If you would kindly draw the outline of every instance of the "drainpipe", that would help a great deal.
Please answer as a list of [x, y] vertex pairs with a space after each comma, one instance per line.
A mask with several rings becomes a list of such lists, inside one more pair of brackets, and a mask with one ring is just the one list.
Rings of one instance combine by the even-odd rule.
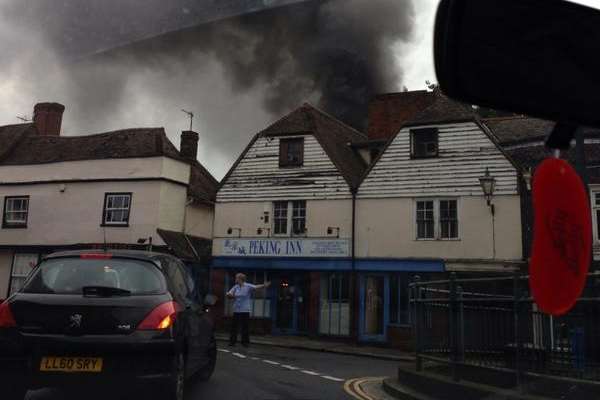
[[352, 199], [352, 222], [351, 234], [352, 238], [351, 243], [351, 265], [350, 288], [352, 288], [351, 293], [351, 302], [353, 313], [353, 321], [357, 321], [353, 324], [354, 326], [354, 330], [356, 341], [358, 341], [359, 335], [359, 319], [358, 315], [359, 311], [359, 307], [356, 306], [356, 301], [355, 296], [356, 290], [355, 286], [357, 281], [356, 276], [356, 254], [355, 250], [356, 246], [356, 199], [357, 189], [351, 189]]

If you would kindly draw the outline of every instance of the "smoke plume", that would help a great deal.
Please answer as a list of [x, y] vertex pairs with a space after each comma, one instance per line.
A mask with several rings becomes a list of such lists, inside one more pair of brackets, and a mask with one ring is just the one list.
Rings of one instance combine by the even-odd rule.
[[187, 126], [180, 108], [196, 111], [195, 129], [201, 132], [201, 160], [218, 176], [222, 175], [253, 133], [305, 101], [309, 101], [359, 129], [364, 129], [368, 100], [374, 93], [397, 90], [402, 84], [402, 65], [397, 65], [397, 45], [412, 40], [414, 12], [412, 0], [314, 0], [265, 9], [269, 5], [295, 2], [291, 0], [255, 0], [249, 9], [263, 10], [214, 21], [235, 8], [234, 0], [214, 2], [193, 0], [64, 0], [60, 9], [54, 0], [0, 0], [0, 24], [1, 44], [0, 73], [5, 78], [0, 86], [3, 95], [2, 118], [11, 118], [13, 114], [27, 114], [36, 101], [59, 101], [66, 105], [65, 134], [83, 134], [135, 126], [166, 126], [173, 141], [177, 144], [178, 131]]

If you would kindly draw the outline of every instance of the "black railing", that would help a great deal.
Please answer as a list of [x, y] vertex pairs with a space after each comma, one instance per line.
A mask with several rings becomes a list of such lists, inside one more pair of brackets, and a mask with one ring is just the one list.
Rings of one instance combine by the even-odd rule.
[[590, 381], [600, 381], [600, 273], [591, 273], [588, 278], [588, 285], [583, 296], [569, 313], [560, 317], [553, 317], [538, 311], [528, 292], [528, 277], [517, 275], [505, 277], [458, 279], [453, 273], [449, 280], [422, 282], [417, 276], [410, 286], [411, 319], [414, 326], [417, 370], [422, 370], [424, 361], [448, 365], [454, 380], [460, 380], [468, 367], [484, 367], [514, 374], [514, 381], [518, 386], [524, 376], [541, 375], [556, 379], [569, 378]]

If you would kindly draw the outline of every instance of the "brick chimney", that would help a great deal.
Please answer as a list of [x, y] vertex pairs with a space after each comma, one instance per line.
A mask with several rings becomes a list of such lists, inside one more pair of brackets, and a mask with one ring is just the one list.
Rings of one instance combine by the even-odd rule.
[[404, 124], [419, 113], [431, 105], [435, 99], [434, 93], [426, 91], [411, 91], [409, 92], [392, 93], [379, 95], [370, 101], [368, 112], [368, 136], [370, 140], [386, 140], [397, 133]]
[[197, 160], [197, 155], [199, 136], [198, 132], [190, 131], [183, 131], [181, 135], [180, 150], [181, 155], [185, 158], [189, 160], [193, 161]]
[[60, 136], [61, 130], [62, 118], [65, 107], [64, 105], [57, 103], [39, 103], [35, 105], [34, 110], [33, 121], [40, 135], [45, 136]]

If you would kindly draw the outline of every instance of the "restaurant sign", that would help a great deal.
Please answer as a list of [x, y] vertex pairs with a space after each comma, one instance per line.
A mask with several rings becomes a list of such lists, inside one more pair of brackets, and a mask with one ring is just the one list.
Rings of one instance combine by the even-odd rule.
[[348, 257], [350, 252], [349, 240], [345, 239], [317, 239], [295, 238], [285, 238], [279, 239], [275, 238], [261, 239], [238, 239], [228, 238], [222, 240], [222, 255], [228, 256], [269, 257]]

